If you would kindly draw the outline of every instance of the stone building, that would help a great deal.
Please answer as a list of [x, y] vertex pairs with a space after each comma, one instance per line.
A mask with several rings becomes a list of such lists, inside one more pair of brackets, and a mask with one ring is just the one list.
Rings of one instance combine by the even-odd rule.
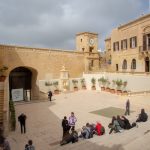
[[105, 41], [106, 58], [107, 66], [107, 70], [111, 71], [128, 72], [150, 72], [150, 14], [147, 14], [135, 20], [131, 21], [112, 30], [110, 37], [108, 37]]

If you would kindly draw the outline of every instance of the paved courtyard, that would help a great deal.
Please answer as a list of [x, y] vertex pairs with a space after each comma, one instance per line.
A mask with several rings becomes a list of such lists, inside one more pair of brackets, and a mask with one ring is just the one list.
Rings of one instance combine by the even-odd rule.
[[[139, 112], [141, 108], [145, 108], [146, 112], [150, 115], [150, 95], [132, 96], [130, 97], [113, 95], [109, 93], [104, 92], [92, 91], [77, 91], [79, 92], [68, 93], [64, 93], [59, 95], [55, 95], [52, 102], [46, 101], [21, 104], [16, 103], [16, 110], [17, 116], [23, 112], [27, 115], [27, 134], [21, 134], [20, 131], [19, 124], [17, 121], [17, 128], [15, 132], [11, 132], [8, 138], [11, 144], [12, 150], [23, 150], [26, 143], [27, 143], [28, 139], [32, 139], [37, 150], [65, 149], [82, 149], [97, 150], [99, 149], [104, 150], [108, 150], [112, 149], [117, 150], [138, 150], [142, 149], [146, 150], [150, 149], [150, 146], [148, 146], [148, 138], [150, 138], [150, 121], [139, 125], [139, 127], [124, 132], [119, 134], [115, 134], [109, 135], [108, 133], [109, 131], [107, 127], [111, 120], [111, 118], [107, 117], [97, 114], [91, 112], [111, 107], [119, 109], [124, 109], [127, 98], [129, 98], [131, 104], [132, 114], [128, 117], [131, 122], [135, 121]], [[96, 120], [100, 122], [105, 126], [106, 130], [106, 135], [99, 137], [94, 136], [93, 139], [79, 141], [79, 142], [75, 144], [71, 144], [61, 147], [58, 144], [61, 138], [62, 134], [61, 121], [64, 116], [69, 116], [71, 111], [75, 112], [78, 121], [77, 122], [76, 128], [79, 132], [83, 125], [88, 122], [91, 123], [96, 123]]]

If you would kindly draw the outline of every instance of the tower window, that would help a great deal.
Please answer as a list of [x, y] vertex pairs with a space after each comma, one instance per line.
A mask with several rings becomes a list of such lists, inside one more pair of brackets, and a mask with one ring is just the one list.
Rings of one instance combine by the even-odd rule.
[[81, 41], [82, 43], [82, 38]]
[[91, 54], [94, 48], [93, 47], [89, 47], [89, 51]]
[[82, 49], [83, 53], [85, 49], [83, 47]]

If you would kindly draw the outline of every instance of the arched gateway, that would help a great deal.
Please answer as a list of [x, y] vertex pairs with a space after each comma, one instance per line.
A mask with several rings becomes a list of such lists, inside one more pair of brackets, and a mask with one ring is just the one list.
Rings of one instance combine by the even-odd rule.
[[33, 68], [21, 67], [16, 67], [18, 68], [14, 68], [10, 73], [9, 78], [9, 83], [10, 99], [11, 99], [15, 101], [25, 100], [29, 100], [33, 99], [33, 98], [36, 94], [37, 93], [36, 90], [36, 82], [37, 74], [36, 70], [32, 69]]

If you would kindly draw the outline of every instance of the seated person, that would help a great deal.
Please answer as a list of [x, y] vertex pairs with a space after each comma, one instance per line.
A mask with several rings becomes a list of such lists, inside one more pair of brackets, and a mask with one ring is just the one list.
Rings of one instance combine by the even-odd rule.
[[122, 116], [122, 117], [124, 124], [124, 129], [131, 129], [132, 128], [130, 123], [128, 119], [124, 116]]
[[71, 142], [73, 143], [78, 142], [78, 135], [77, 131], [73, 130], [75, 129], [73, 128], [70, 130], [72, 131], [70, 135], [70, 133], [68, 133], [64, 136], [62, 141], [60, 143], [61, 146], [67, 144]]
[[121, 116], [117, 115], [117, 120], [120, 126], [120, 127], [124, 129], [125, 128], [125, 124], [123, 119], [119, 117]]
[[121, 132], [121, 130], [123, 130], [120, 126], [115, 116], [113, 116], [112, 119], [112, 121], [108, 126], [110, 129], [109, 135], [110, 134], [114, 131], [117, 132]]
[[135, 121], [138, 122], [146, 122], [148, 118], [148, 115], [146, 114], [144, 109], [141, 109], [141, 113], [139, 115], [137, 120]]
[[99, 135], [99, 136], [104, 134], [105, 133], [105, 129], [98, 121], [95, 128], [96, 132], [96, 134]]
[[86, 126], [83, 126], [82, 129], [80, 137], [87, 139], [89, 139], [89, 138], [93, 137], [93, 134], [90, 127], [89, 123], [87, 123]]

